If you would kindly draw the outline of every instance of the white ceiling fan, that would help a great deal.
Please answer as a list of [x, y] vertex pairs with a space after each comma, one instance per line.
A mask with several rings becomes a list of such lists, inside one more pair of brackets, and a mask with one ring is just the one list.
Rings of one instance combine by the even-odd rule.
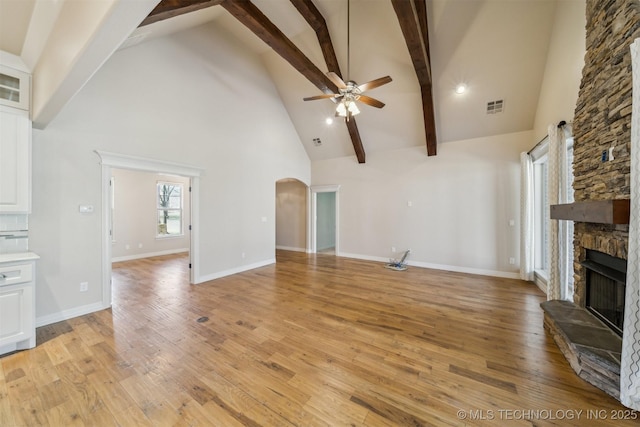
[[384, 107], [384, 103], [376, 99], [363, 94], [363, 92], [379, 87], [392, 81], [390, 76], [382, 77], [359, 85], [354, 81], [349, 79], [350, 69], [350, 0], [347, 3], [347, 83], [335, 72], [331, 71], [326, 74], [329, 79], [337, 86], [339, 93], [329, 94], [325, 94], [303, 98], [304, 101], [308, 101], [322, 99], [329, 99], [338, 104], [336, 110], [336, 117], [345, 117], [348, 121], [351, 116], [361, 113], [355, 101], [357, 101], [378, 108]]

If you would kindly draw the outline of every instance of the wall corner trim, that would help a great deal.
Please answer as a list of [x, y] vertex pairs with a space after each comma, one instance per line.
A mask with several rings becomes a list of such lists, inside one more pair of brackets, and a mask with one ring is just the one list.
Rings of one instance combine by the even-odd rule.
[[241, 266], [234, 268], [222, 271], [199, 277], [195, 280], [194, 284], [199, 284], [235, 274], [266, 266], [277, 263], [275, 258], [271, 258], [265, 260], [250, 264]]

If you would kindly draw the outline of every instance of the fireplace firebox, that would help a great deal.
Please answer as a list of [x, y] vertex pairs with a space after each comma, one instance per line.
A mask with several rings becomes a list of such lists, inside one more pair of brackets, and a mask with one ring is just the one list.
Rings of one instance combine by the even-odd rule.
[[625, 294], [627, 263], [624, 259], [613, 257], [607, 254], [593, 250], [587, 250], [585, 259], [581, 264], [586, 268], [586, 296], [585, 307], [616, 333], [622, 337], [625, 300]]

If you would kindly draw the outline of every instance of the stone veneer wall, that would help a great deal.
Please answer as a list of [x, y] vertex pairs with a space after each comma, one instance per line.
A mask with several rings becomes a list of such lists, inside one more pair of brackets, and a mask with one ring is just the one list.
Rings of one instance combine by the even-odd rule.
[[[621, 199], [630, 198], [630, 161], [629, 154], [631, 137], [632, 79], [630, 44], [640, 36], [640, 0], [586, 0], [586, 52], [581, 84], [574, 119], [574, 188], [576, 201]], [[628, 225], [606, 225], [586, 223], [575, 223], [574, 236], [574, 303], [584, 307], [586, 287], [584, 269], [579, 263], [585, 259], [586, 249], [593, 249], [617, 257], [627, 259], [628, 235]], [[602, 152], [614, 146], [614, 160], [602, 163], [601, 158]]]

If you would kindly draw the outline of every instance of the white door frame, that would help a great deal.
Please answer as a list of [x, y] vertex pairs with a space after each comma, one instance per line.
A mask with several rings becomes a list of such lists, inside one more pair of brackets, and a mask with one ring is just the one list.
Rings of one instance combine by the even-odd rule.
[[335, 224], [336, 228], [335, 233], [335, 255], [340, 256], [339, 246], [340, 239], [339, 238], [339, 193], [340, 185], [325, 185], [321, 186], [314, 186], [310, 187], [310, 197], [308, 198], [310, 201], [309, 218], [308, 223], [310, 226], [308, 232], [308, 236], [310, 236], [309, 242], [308, 253], [317, 253], [317, 194], [327, 192], [335, 192], [336, 196], [335, 205]]
[[95, 150], [101, 160], [102, 170], [102, 287], [103, 291], [102, 298], [102, 304], [104, 308], [110, 307], [112, 302], [112, 288], [111, 284], [112, 266], [112, 245], [110, 235], [111, 218], [110, 199], [110, 190], [111, 168], [125, 169], [157, 173], [178, 175], [191, 178], [191, 208], [190, 255], [192, 267], [190, 271], [190, 283], [194, 284], [199, 277], [199, 259], [199, 240], [198, 236], [199, 224], [199, 179], [204, 169], [192, 166], [165, 161]]

